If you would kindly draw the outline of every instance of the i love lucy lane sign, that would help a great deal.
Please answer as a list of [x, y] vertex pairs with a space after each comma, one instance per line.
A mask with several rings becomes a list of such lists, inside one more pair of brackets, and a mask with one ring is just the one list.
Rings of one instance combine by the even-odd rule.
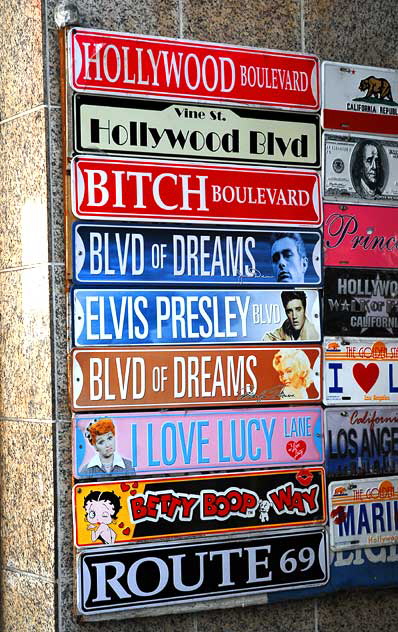
[[319, 60], [316, 56], [217, 44], [213, 43], [171, 39], [79, 28], [74, 28], [69, 32], [68, 45], [70, 76], [70, 85], [75, 91], [162, 98], [256, 105], [312, 111], [318, 110], [320, 106]]

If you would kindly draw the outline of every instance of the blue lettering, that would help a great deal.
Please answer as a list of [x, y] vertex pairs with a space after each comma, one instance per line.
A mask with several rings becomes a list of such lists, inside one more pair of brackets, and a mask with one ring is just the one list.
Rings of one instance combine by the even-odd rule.
[[272, 418], [271, 421], [270, 429], [268, 429], [266, 419], [261, 419], [261, 423], [263, 430], [264, 435], [267, 445], [267, 458], [271, 460], [272, 458], [272, 438], [276, 421], [276, 418]]
[[[173, 423], [167, 422], [162, 427], [162, 436], [161, 441], [162, 459], [165, 465], [172, 465], [175, 463], [177, 455], [176, 444], [176, 431], [175, 427]], [[167, 447], [171, 448], [171, 455], [170, 458], [167, 454]], [[166, 437], [168, 433], [170, 436]]]
[[241, 427], [240, 438], [241, 452], [238, 456], [237, 449], [237, 443], [236, 424], [235, 420], [231, 420], [231, 447], [232, 457], [234, 461], [240, 461], [244, 460], [246, 453], [246, 439], [244, 431], [242, 432], [242, 428], [244, 430], [244, 420], [240, 420], [240, 429]]
[[135, 468], [137, 465], [137, 431], [136, 424], [132, 424], [131, 429], [131, 452], [132, 466]]
[[224, 456], [223, 451], [223, 424], [222, 420], [218, 420], [217, 425], [218, 447], [218, 459], [220, 463], [225, 462], [230, 462], [230, 457], [226, 456]]
[[[384, 519], [383, 512], [384, 508], [382, 503], [372, 503], [372, 523], [373, 533], [381, 532], [385, 532]], [[380, 530], [377, 527], [377, 522], [381, 523], [380, 524]]]
[[181, 450], [183, 455], [184, 463], [189, 465], [191, 462], [191, 458], [193, 442], [194, 435], [195, 429], [195, 422], [191, 422], [189, 426], [188, 441], [188, 447], [185, 441], [184, 426], [183, 422], [178, 422], [178, 427], [181, 445]]
[[350, 504], [346, 509], [346, 517], [344, 521], [339, 523], [338, 528], [339, 533], [339, 537], [353, 535], [355, 534], [354, 517], [354, 507]]
[[257, 447], [256, 451], [257, 452], [253, 453], [252, 432], [252, 427], [254, 426], [256, 430], [260, 430], [260, 425], [258, 419], [250, 419], [247, 426], [248, 440], [248, 453], [251, 460], [255, 461], [259, 459], [261, 455], [261, 451], [260, 447]]
[[390, 393], [394, 393], [398, 392], [398, 386], [394, 386], [393, 383], [393, 365], [391, 362], [389, 365], [389, 391]]
[[364, 529], [367, 534], [371, 533], [371, 531], [367, 513], [367, 506], [363, 504], [362, 503], [359, 507], [358, 524], [358, 535], [361, 534], [363, 529]]
[[329, 387], [329, 393], [341, 393], [343, 392], [343, 388], [338, 385], [338, 371], [342, 369], [342, 363], [337, 363], [331, 362], [328, 364], [328, 368], [332, 369], [333, 373], [333, 378], [334, 382], [333, 386]]
[[152, 423], [150, 423], [149, 422], [147, 431], [148, 439], [147, 443], [148, 445], [148, 466], [155, 466], [160, 465], [160, 460], [155, 460], [154, 461], [152, 449], [153, 451], [153, 436]]
[[209, 443], [209, 439], [202, 436], [203, 426], [207, 426], [209, 422], [205, 421], [199, 421], [198, 424], [198, 446], [197, 450], [198, 454], [198, 463], [209, 463], [210, 461], [209, 457], [207, 457], [203, 456], [203, 447]]

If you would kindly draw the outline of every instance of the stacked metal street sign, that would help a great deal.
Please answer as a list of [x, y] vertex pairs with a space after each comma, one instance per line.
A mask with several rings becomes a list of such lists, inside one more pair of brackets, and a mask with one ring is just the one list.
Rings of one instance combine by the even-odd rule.
[[[384, 90], [376, 116], [385, 121], [372, 142], [361, 140], [363, 126], [354, 127], [362, 107], [324, 134], [325, 258], [326, 268], [324, 311], [319, 297], [323, 282], [322, 225], [319, 62], [315, 56], [74, 28], [67, 33], [69, 171], [67, 175], [67, 279], [70, 290], [70, 401], [73, 414], [73, 498], [77, 613], [87, 618], [142, 615], [210, 606], [225, 607], [291, 596], [291, 591], [329, 590], [329, 516], [335, 555], [344, 555], [354, 539], [357, 552], [376, 544], [369, 526], [384, 523], [389, 533], [378, 544], [393, 545], [395, 487], [372, 478], [370, 490], [361, 479], [356, 497], [345, 474], [363, 477], [396, 472], [395, 409], [390, 406], [382, 417], [372, 402], [394, 402], [398, 384], [395, 368], [396, 302], [394, 204], [398, 204], [392, 168], [396, 151], [393, 137], [380, 136], [395, 113]], [[383, 173], [353, 207], [363, 183], [354, 164], [365, 161], [376, 152]], [[324, 99], [323, 123], [339, 121], [341, 107]], [[322, 398], [327, 406], [328, 436], [326, 476]], [[328, 336], [352, 335], [351, 339], [327, 338], [322, 359], [322, 311]], [[331, 487], [328, 509], [325, 476], [342, 483]], [[384, 509], [371, 508], [376, 488]], [[384, 216], [374, 214], [375, 199], [382, 205]], [[360, 531], [367, 515], [369, 538]]]
[[67, 219], [67, 256], [70, 291], [70, 391], [74, 422], [74, 507], [78, 613], [92, 617], [121, 610], [162, 612], [162, 605], [182, 609], [188, 603], [229, 598], [231, 604], [286, 587], [319, 586], [328, 581], [328, 538], [322, 525], [326, 522], [321, 374], [321, 316], [319, 290], [322, 286], [321, 201], [320, 178], [319, 61], [313, 56], [74, 28], [67, 35], [70, 186]]
[[324, 342], [324, 401], [326, 405], [327, 467], [331, 548], [338, 553], [391, 545], [394, 550], [398, 536], [397, 530], [398, 466], [398, 425], [397, 388], [398, 346], [397, 338], [398, 282], [397, 228], [398, 206], [397, 169], [398, 145], [398, 71], [323, 62], [324, 186], [325, 212], [324, 235], [325, 257], [324, 330], [326, 336]]

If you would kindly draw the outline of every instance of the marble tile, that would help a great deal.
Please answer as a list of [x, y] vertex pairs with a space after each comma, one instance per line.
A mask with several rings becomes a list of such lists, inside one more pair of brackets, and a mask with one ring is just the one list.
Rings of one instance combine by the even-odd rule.
[[393, 589], [340, 592], [334, 595], [330, 595], [318, 600], [318, 632], [350, 632], [358, 630], [362, 632], [375, 632], [375, 630], [383, 630], [383, 632], [396, 632], [398, 616], [398, 588]]
[[48, 261], [48, 240], [46, 150], [45, 138], [46, 132], [45, 109], [39, 110], [0, 124], [0, 161], [1, 167], [0, 190], [0, 204], [2, 211], [0, 215], [0, 270], [11, 267], [34, 265]]
[[49, 422], [34, 422], [1, 420], [0, 461], [2, 465], [0, 473], [0, 491], [1, 501], [0, 508], [1, 556], [2, 564], [7, 567], [45, 577], [52, 581], [54, 574], [54, 491], [53, 468], [53, 424]]
[[52, 380], [51, 335], [49, 301], [49, 287], [48, 266], [43, 266], [0, 272], [0, 382], [2, 386], [0, 393], [0, 417], [32, 419], [52, 419]]
[[0, 120], [7, 118], [43, 103], [44, 99], [42, 48], [42, 11], [41, 4], [35, 0], [9, 0], [2, 3], [1, 10], [0, 48], [1, 52], [0, 77]]
[[[85, 0], [78, 3], [81, 18], [79, 26], [108, 30], [141, 34], [147, 34], [166, 37], [179, 37], [178, 8], [179, 4], [178, 0], [137, 0], [133, 2], [126, 2], [122, 0]], [[50, 104], [59, 104], [59, 54], [58, 35], [53, 18], [54, 8], [58, 0], [48, 0], [48, 11], [47, 38], [50, 55]]]
[[68, 329], [67, 324], [67, 295], [65, 289], [65, 269], [63, 264], [55, 264], [51, 269], [51, 283], [50, 296], [53, 307], [54, 320], [53, 325], [54, 337], [53, 350], [53, 379], [54, 401], [55, 404], [54, 415], [57, 419], [70, 420], [70, 411], [68, 403], [68, 381], [67, 358], [68, 344], [67, 333]]
[[48, 126], [49, 133], [48, 138], [49, 182], [50, 180], [49, 209], [51, 231], [49, 234], [49, 257], [52, 262], [59, 262], [63, 263], [65, 259], [65, 238], [64, 217], [65, 213], [62, 153], [61, 122], [61, 112], [59, 107], [50, 107], [48, 114], [49, 119]]
[[197, 614], [197, 630], [209, 632], [240, 632], [244, 631], [249, 632], [290, 632], [294, 629], [298, 632], [314, 632], [315, 626], [315, 600], [310, 599], [298, 602], [292, 601], [281, 603], [230, 609], [210, 611]]
[[317, 0], [308, 0], [304, 3], [305, 11], [305, 42], [306, 52], [315, 53], [325, 60], [332, 60], [360, 64], [398, 68], [398, 55], [396, 27], [398, 20], [398, 3], [390, 0], [380, 0], [376, 2], [347, 2], [343, 0], [333, 0], [333, 3]]
[[301, 35], [300, 2], [296, 0], [264, 0], [260, 2], [256, 0], [247, 0], [244, 4], [239, 0], [204, 0], [200, 2], [196, 0], [183, 0], [183, 38], [194, 39], [259, 47], [290, 50], [301, 50]]
[[4, 632], [55, 632], [54, 583], [42, 578], [7, 570], [2, 570], [1, 582], [2, 604], [0, 615], [0, 629]]

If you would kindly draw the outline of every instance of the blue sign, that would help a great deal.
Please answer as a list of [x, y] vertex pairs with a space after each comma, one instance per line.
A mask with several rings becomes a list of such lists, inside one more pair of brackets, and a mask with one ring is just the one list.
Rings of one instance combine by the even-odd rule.
[[320, 327], [319, 294], [317, 290], [296, 291], [264, 290], [176, 290], [78, 289], [72, 291], [74, 334], [73, 346], [113, 346], [179, 344], [260, 343], [314, 342], [321, 340]]
[[163, 225], [151, 226], [104, 223], [99, 224], [74, 222], [73, 227], [73, 239], [72, 254], [74, 283], [83, 285], [134, 285], [195, 285], [206, 286], [210, 285], [275, 286], [320, 286], [322, 281], [321, 270], [321, 233], [314, 231], [289, 232], [285, 230], [221, 229]]

